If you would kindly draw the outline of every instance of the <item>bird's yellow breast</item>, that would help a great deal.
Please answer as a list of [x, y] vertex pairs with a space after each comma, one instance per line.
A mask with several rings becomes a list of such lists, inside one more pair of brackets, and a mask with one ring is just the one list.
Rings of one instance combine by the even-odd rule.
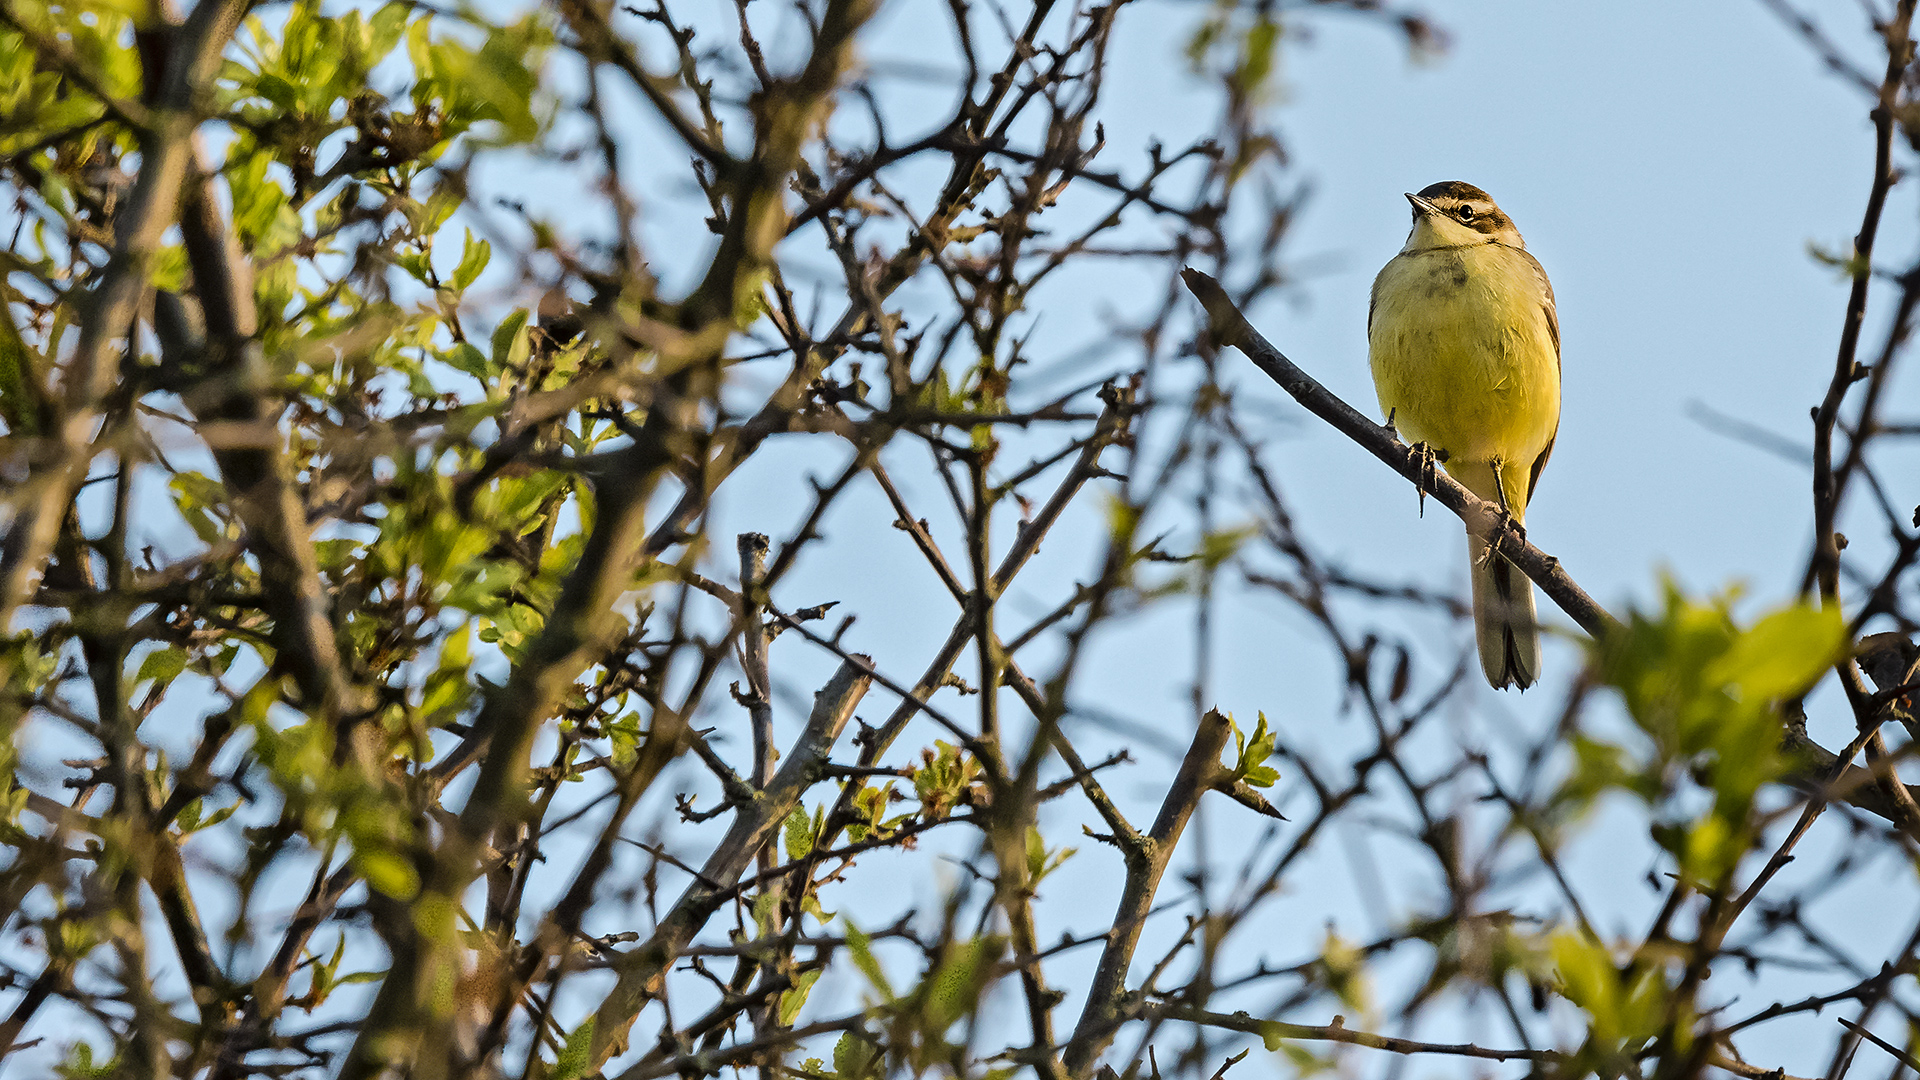
[[1424, 442], [1447, 453], [1447, 470], [1484, 498], [1495, 498], [1489, 462], [1500, 460], [1509, 499], [1517, 498], [1523, 512], [1526, 477], [1557, 431], [1560, 403], [1559, 356], [1549, 312], [1551, 298], [1543, 276], [1529, 256], [1504, 244], [1478, 244], [1402, 253], [1386, 265], [1375, 282], [1369, 331], [1370, 363], [1381, 407], [1409, 442]]

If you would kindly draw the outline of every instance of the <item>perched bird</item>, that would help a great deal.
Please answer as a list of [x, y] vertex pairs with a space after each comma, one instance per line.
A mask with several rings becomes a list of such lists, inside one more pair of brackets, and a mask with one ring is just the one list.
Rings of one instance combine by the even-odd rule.
[[[1373, 286], [1368, 326], [1370, 365], [1381, 407], [1391, 424], [1411, 442], [1425, 445], [1454, 478], [1482, 499], [1497, 502], [1519, 525], [1554, 444], [1560, 413], [1560, 344], [1553, 292], [1545, 271], [1528, 251], [1512, 221], [1483, 190], [1463, 182], [1447, 180], [1406, 196], [1412, 206], [1412, 230], [1402, 250], [1382, 269]], [[1532, 585], [1514, 566], [1470, 533], [1471, 577], [1478, 649], [1485, 675], [1494, 688], [1529, 686], [1539, 674], [1539, 637]]]

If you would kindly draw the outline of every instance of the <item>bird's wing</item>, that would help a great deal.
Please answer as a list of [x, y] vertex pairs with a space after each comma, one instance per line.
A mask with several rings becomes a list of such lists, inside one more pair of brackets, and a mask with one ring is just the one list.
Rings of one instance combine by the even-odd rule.
[[1561, 346], [1555, 299], [1551, 283], [1543, 267], [1533, 255], [1523, 249], [1515, 249], [1532, 269], [1543, 295], [1542, 307], [1555, 351], [1557, 368], [1560, 360]]
[[[1555, 352], [1556, 362], [1556, 376], [1561, 371], [1561, 344], [1555, 300], [1551, 283], [1544, 269], [1534, 256], [1523, 249], [1517, 249], [1534, 273], [1543, 294], [1542, 308]], [[1531, 467], [1528, 489], [1529, 501], [1552, 451], [1557, 434], [1558, 420], [1556, 415], [1554, 433]]]
[[[1382, 270], [1377, 276], [1370, 290], [1369, 306], [1366, 325], [1369, 342], [1371, 341], [1371, 327], [1374, 315], [1378, 305], [1378, 298], [1380, 282], [1387, 270], [1384, 266]], [[1390, 260], [1388, 265], [1392, 265]]]

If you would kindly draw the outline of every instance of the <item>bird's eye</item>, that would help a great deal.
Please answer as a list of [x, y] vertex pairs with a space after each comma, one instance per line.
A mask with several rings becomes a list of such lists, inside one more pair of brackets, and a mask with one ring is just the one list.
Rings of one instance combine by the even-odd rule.
[[1470, 222], [1474, 219], [1475, 213], [1472, 207], [1468, 205], [1461, 205], [1457, 211], [1458, 215], [1462, 221]]

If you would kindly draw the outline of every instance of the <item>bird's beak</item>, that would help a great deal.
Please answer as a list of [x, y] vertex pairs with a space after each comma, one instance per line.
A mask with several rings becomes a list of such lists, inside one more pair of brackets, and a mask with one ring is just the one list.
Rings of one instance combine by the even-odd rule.
[[1411, 193], [1405, 193], [1405, 197], [1417, 211], [1431, 215], [1441, 215], [1442, 213], [1433, 203], [1419, 195]]

